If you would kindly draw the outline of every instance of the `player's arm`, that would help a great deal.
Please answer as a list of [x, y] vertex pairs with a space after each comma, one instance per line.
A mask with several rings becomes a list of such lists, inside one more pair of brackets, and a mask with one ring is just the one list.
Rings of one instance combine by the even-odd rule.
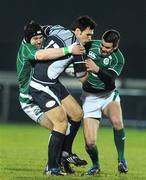
[[86, 66], [84, 61], [83, 56], [74, 56], [73, 66], [74, 68], [74, 73], [75, 77], [80, 78], [78, 79], [85, 77], [87, 74]]
[[119, 56], [118, 58], [118, 62], [117, 60], [113, 60], [110, 66], [107, 70], [104, 70], [98, 67], [98, 71], [97, 73], [99, 78], [105, 83], [106, 87], [111, 87], [114, 83], [115, 85], [115, 81], [117, 77], [118, 77], [121, 72], [123, 68], [124, 62], [124, 58], [123, 56]]
[[61, 48], [51, 48], [38, 50], [35, 55], [35, 59], [40, 60], [49, 60], [56, 59], [69, 54], [78, 55], [82, 55], [85, 51], [83, 47], [78, 44], [75, 43], [67, 47]]
[[117, 76], [116, 72], [115, 72], [112, 70], [105, 70], [105, 71], [101, 69], [99, 69], [98, 73], [97, 73], [99, 78], [106, 84], [109, 85], [114, 83], [116, 78], [117, 78]]
[[98, 75], [99, 78], [104, 82], [107, 87], [109, 87], [116, 82], [115, 81], [115, 80], [117, 77], [118, 76], [116, 72], [110, 69], [108, 70], [103, 70], [98, 66], [90, 59], [89, 59], [85, 61], [86, 65], [87, 71], [90, 71]]

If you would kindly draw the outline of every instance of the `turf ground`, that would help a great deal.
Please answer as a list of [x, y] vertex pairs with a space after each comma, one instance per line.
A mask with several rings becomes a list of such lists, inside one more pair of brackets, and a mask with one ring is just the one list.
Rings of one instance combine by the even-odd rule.
[[88, 179], [111, 180], [140, 180], [146, 180], [146, 130], [136, 129], [127, 129], [126, 132], [127, 139], [126, 144], [126, 158], [128, 162], [129, 171], [127, 174], [123, 174], [119, 175], [117, 171], [117, 157], [115, 148], [113, 140], [112, 129], [110, 128], [105, 128], [101, 127], [99, 132], [98, 141], [100, 157], [101, 170], [101, 174], [95, 177], [87, 177], [81, 176], [90, 166], [90, 160], [84, 149], [84, 142], [82, 132], [82, 127], [80, 130], [74, 143], [73, 149], [75, 154], [76, 153], [83, 158], [84, 158], [88, 161], [88, 165], [84, 167], [74, 167], [76, 174], [63, 177], [47, 177], [42, 174], [45, 165], [47, 160], [47, 144], [49, 133], [46, 129], [34, 124], [29, 125], [19, 124], [20, 125], [13, 124], [5, 125], [0, 123], [0, 180], [29, 180], [34, 179], [39, 180], [46, 179], [53, 180], [62, 179], [66, 180], [75, 179], [79, 179], [83, 180]]

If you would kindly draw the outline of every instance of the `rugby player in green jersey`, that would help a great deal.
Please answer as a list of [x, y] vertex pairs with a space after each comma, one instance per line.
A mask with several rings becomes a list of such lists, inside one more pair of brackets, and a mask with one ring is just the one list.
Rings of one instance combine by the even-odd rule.
[[45, 35], [40, 25], [32, 21], [28, 24], [28, 25], [24, 27], [24, 38], [20, 45], [19, 50], [17, 54], [17, 63], [16, 61], [18, 79], [19, 87], [19, 91], [20, 93], [19, 98], [21, 106], [25, 113], [33, 119], [34, 121], [39, 122], [39, 120], [42, 114], [40, 111], [39, 107], [34, 104], [33, 103], [32, 97], [28, 94], [29, 83], [31, 79], [31, 77], [33, 73], [33, 68], [36, 61], [44, 61], [53, 60], [60, 57], [70, 53], [79, 55], [83, 54], [84, 50], [81, 46], [75, 44], [68, 47], [62, 48], [53, 48], [43, 49], [43, 44], [45, 40], [44, 35]]
[[90, 42], [88, 51], [87, 56], [85, 61], [88, 74], [87, 80], [83, 84], [83, 92], [82, 96], [84, 116], [83, 124], [83, 128], [86, 147], [86, 150], [90, 157], [92, 162], [92, 166], [84, 175], [92, 175], [96, 174], [100, 172], [100, 165], [99, 160], [98, 149], [96, 143], [96, 139], [97, 133], [102, 115], [103, 114], [109, 119], [113, 127], [114, 139], [115, 145], [117, 150], [118, 158], [118, 171], [121, 173], [125, 173], [128, 171], [127, 164], [124, 154], [125, 134], [123, 122], [122, 113], [119, 94], [115, 84], [115, 80], [120, 74], [123, 68], [124, 64], [124, 58], [121, 52], [118, 48], [120, 40], [120, 35], [118, 31], [112, 29], [106, 31], [102, 36], [102, 40], [95, 40]]

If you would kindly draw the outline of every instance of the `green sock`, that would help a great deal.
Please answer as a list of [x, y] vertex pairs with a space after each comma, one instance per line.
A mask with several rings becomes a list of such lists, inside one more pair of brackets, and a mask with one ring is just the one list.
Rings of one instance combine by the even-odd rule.
[[90, 157], [92, 161], [94, 167], [95, 166], [99, 168], [99, 164], [98, 151], [97, 146], [92, 147], [94, 146], [90, 147], [86, 145], [86, 150]]
[[114, 140], [116, 147], [118, 155], [118, 161], [124, 160], [125, 158], [124, 157], [124, 153], [125, 139], [125, 133], [124, 128], [123, 128], [119, 130], [113, 129], [114, 135]]

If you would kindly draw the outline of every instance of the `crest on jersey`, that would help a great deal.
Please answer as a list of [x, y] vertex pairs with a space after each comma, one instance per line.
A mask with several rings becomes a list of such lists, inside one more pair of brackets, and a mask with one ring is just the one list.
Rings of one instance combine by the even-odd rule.
[[104, 58], [103, 63], [106, 65], [110, 64], [109, 63], [109, 59], [108, 58]]

